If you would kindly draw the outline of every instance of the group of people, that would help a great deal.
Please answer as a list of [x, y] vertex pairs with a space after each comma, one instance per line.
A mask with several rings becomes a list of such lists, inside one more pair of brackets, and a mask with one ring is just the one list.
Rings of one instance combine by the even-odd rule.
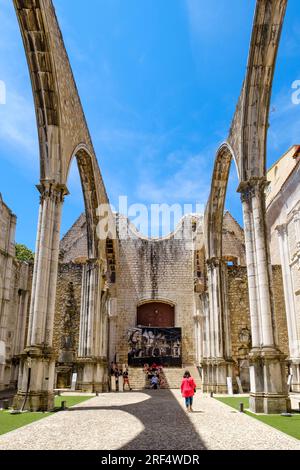
[[145, 364], [144, 367], [144, 372], [146, 375], [148, 379], [149, 383], [151, 389], [158, 389], [163, 386], [165, 382], [163, 376], [162, 371], [163, 373], [163, 367], [154, 363], [150, 366], [148, 365], [150, 364]]
[[127, 365], [123, 368], [119, 368], [117, 364], [112, 362], [111, 364], [110, 371], [110, 375], [115, 378], [116, 390], [116, 391], [120, 391], [119, 386], [119, 382], [120, 382], [119, 378], [122, 377], [123, 379], [123, 391], [125, 391], [126, 384], [128, 388], [131, 392], [132, 389], [130, 385], [129, 378], [129, 373]]
[[[187, 412], [193, 412], [193, 398], [196, 392], [196, 384], [194, 380], [189, 371], [185, 371], [181, 384], [181, 393], [185, 401], [186, 408]], [[162, 376], [163, 367], [154, 363], [152, 365], [146, 364], [144, 366], [144, 372], [149, 380], [151, 389], [158, 389], [164, 384], [164, 380]], [[123, 391], [125, 391], [125, 386], [127, 385], [129, 390], [132, 390], [130, 386], [129, 377], [129, 373], [127, 365], [123, 368], [119, 368], [117, 364], [111, 363], [110, 373], [111, 377], [115, 378], [116, 387], [116, 391], [119, 391], [119, 379], [122, 375], [123, 379]]]

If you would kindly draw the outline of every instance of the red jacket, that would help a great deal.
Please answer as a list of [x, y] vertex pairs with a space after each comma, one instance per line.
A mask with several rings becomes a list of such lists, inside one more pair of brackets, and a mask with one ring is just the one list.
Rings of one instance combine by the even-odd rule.
[[185, 398], [194, 396], [195, 392], [196, 386], [194, 379], [191, 377], [189, 378], [183, 378], [181, 385], [181, 392], [183, 397]]

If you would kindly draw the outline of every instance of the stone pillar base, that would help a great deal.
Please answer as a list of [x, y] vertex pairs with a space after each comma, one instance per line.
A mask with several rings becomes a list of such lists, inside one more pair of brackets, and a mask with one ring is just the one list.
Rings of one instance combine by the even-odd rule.
[[250, 401], [250, 411], [255, 413], [274, 414], [278, 414], [290, 411], [291, 406], [287, 388], [286, 365], [286, 357], [278, 350], [270, 348], [253, 349], [249, 355], [250, 363], [250, 380], [251, 384]]
[[94, 389], [93, 384], [92, 382], [87, 382], [77, 381], [76, 390], [84, 393], [94, 393]]
[[293, 359], [292, 360], [291, 367], [293, 376], [292, 377], [291, 391], [295, 393], [300, 393], [300, 361], [298, 358], [297, 360]]
[[108, 383], [106, 382], [102, 382], [100, 383], [94, 383], [94, 392], [104, 393], [109, 391]]
[[[19, 409], [24, 408], [24, 410], [35, 411], [51, 411], [54, 407], [54, 390], [55, 361], [53, 349], [44, 349], [37, 347], [29, 347], [21, 357], [21, 362], [19, 370], [18, 387], [18, 391], [14, 401], [14, 408]], [[23, 404], [27, 392], [27, 398], [23, 407]]]
[[52, 411], [54, 408], [54, 392], [29, 392], [25, 402], [26, 393], [22, 392], [19, 392], [14, 396], [13, 407], [16, 410], [20, 410], [23, 408], [26, 410], [33, 412], [44, 411]]
[[0, 391], [4, 390], [8, 388], [8, 384], [6, 384], [5, 375], [6, 364], [0, 364]]
[[257, 414], [279, 414], [285, 412], [289, 412], [291, 408], [290, 399], [286, 396], [267, 394], [254, 394], [250, 393], [249, 405], [250, 411]]
[[229, 360], [227, 361], [221, 358], [215, 359], [207, 359], [205, 363], [203, 363], [203, 393], [209, 393], [211, 392], [219, 394], [224, 394], [228, 393], [227, 384], [227, 377], [233, 377], [233, 363]]
[[107, 392], [109, 388], [108, 384], [107, 361], [101, 358], [92, 359], [94, 358], [80, 358], [78, 362], [80, 363], [81, 368], [81, 372], [78, 379], [76, 389], [86, 393], [94, 393], [98, 392], [100, 393]]

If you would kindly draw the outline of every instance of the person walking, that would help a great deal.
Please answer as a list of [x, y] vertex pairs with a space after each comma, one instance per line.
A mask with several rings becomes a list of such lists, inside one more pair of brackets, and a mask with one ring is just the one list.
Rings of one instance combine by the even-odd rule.
[[126, 386], [127, 384], [130, 391], [133, 389], [130, 387], [129, 378], [129, 372], [127, 367], [126, 367], [123, 373], [123, 390], [125, 390], [125, 384]]
[[193, 412], [193, 407], [192, 409], [193, 402], [193, 398], [196, 391], [196, 384], [189, 371], [186, 371], [184, 374], [181, 385], [181, 392], [184, 399], [185, 397], [185, 401], [187, 412]]

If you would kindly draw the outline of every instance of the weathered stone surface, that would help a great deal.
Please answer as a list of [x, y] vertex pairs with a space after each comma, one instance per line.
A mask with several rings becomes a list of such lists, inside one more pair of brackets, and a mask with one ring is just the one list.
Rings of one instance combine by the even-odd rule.
[[[228, 139], [217, 152], [210, 195], [205, 215], [204, 225], [197, 239], [187, 242], [172, 236], [160, 241], [148, 240], [131, 231], [129, 241], [120, 237], [116, 243], [97, 239], [97, 207], [108, 200], [53, 5], [51, 0], [14, 0], [30, 71], [37, 118], [40, 152], [41, 183], [38, 187], [41, 197], [35, 264], [32, 278], [31, 303], [27, 329], [27, 349], [20, 368], [18, 401], [24, 395], [30, 370], [33, 378], [28, 402], [34, 402], [34, 409], [51, 407], [55, 365], [55, 359], [74, 359], [78, 348], [81, 364], [80, 384], [89, 391], [103, 386], [106, 380], [107, 355], [116, 356], [122, 362], [127, 360], [127, 329], [136, 325], [136, 312], [138, 304], [152, 300], [166, 301], [175, 306], [175, 324], [183, 329], [183, 363], [203, 363], [207, 381], [218, 390], [225, 390], [227, 376], [234, 375], [234, 365], [249, 354], [250, 343], [247, 331], [251, 330], [251, 406], [268, 412], [280, 409], [287, 400], [284, 372], [284, 356], [277, 348], [286, 351], [284, 310], [279, 270], [271, 268], [266, 227], [265, 188], [266, 139], [271, 91], [276, 58], [287, 0], [257, 0], [246, 76]], [[56, 290], [59, 253], [59, 234], [62, 204], [67, 191], [67, 177], [73, 155], [77, 158], [85, 201], [86, 219], [80, 218], [61, 243], [61, 261], [69, 263], [58, 268], [60, 289]], [[233, 157], [236, 161], [243, 204], [245, 240], [241, 229], [228, 213], [223, 212], [230, 166]], [[11, 326], [8, 321], [9, 292], [14, 263], [12, 246], [5, 244], [5, 268], [2, 298], [0, 333], [6, 343]], [[225, 264], [247, 265], [249, 303], [246, 302], [247, 282], [238, 285]], [[8, 231], [11, 245], [13, 230], [9, 225], [14, 218], [6, 214]], [[80, 307], [80, 327], [78, 321], [79, 284], [82, 280]], [[292, 260], [296, 266], [300, 258], [298, 246]], [[237, 297], [244, 307], [242, 314], [237, 312]], [[81, 276], [81, 266], [69, 264], [80, 259], [84, 263]], [[291, 312], [288, 308], [289, 335], [291, 340]], [[5, 372], [6, 365], [2, 364], [0, 383]], [[24, 332], [24, 322], [16, 330]], [[86, 237], [77, 235], [86, 229]]]
[[[206, 254], [208, 262], [217, 258], [219, 264], [222, 258], [222, 233], [224, 206], [231, 161], [235, 159], [238, 171], [239, 189], [242, 198], [244, 222], [246, 254], [249, 284], [249, 295], [253, 354], [257, 358], [259, 349], [264, 362], [264, 348], [272, 349], [274, 360], [278, 356], [278, 367], [273, 368], [273, 382], [264, 379], [259, 360], [252, 362], [251, 386], [252, 394], [251, 407], [254, 406], [256, 391], [258, 402], [263, 394], [265, 401], [269, 399], [271, 389], [273, 394], [278, 395], [278, 411], [282, 405], [282, 411], [287, 411], [283, 404], [288, 402], [280, 398], [288, 394], [284, 375], [280, 372], [282, 368], [277, 349], [277, 341], [275, 329], [275, 319], [269, 250], [266, 227], [265, 189], [267, 185], [266, 176], [266, 142], [269, 119], [270, 100], [278, 47], [287, 4], [287, 0], [261, 1], [256, 2], [256, 7], [246, 74], [241, 94], [227, 141], [217, 151], [213, 175], [211, 191], [205, 213], [205, 238]], [[212, 337], [211, 341], [212, 355], [217, 351], [222, 353], [225, 360], [226, 348], [219, 348], [220, 341], [228, 345], [228, 334], [220, 328], [217, 319], [220, 318], [222, 323], [226, 322], [227, 315], [226, 304], [226, 293], [222, 287], [225, 282], [225, 277], [221, 269], [217, 267], [210, 271], [208, 285], [209, 297], [212, 310], [209, 321], [218, 326], [216, 338]], [[262, 384], [259, 397], [256, 384], [259, 380]]]
[[18, 374], [18, 357], [25, 347], [26, 335], [26, 331], [28, 319], [29, 299], [31, 284], [32, 266], [26, 263], [18, 262], [15, 257], [15, 237], [16, 217], [6, 205], [3, 201], [0, 193], [0, 299], [0, 390], [15, 386]]
[[300, 162], [299, 145], [293, 147], [275, 163], [269, 171], [267, 176], [270, 184], [267, 190], [266, 200], [267, 206], [267, 225], [271, 259], [272, 263], [280, 263], [282, 267], [285, 305], [287, 317], [289, 348], [288, 352], [292, 376], [292, 391], [300, 392], [300, 269], [300, 187], [299, 183], [300, 175]]

